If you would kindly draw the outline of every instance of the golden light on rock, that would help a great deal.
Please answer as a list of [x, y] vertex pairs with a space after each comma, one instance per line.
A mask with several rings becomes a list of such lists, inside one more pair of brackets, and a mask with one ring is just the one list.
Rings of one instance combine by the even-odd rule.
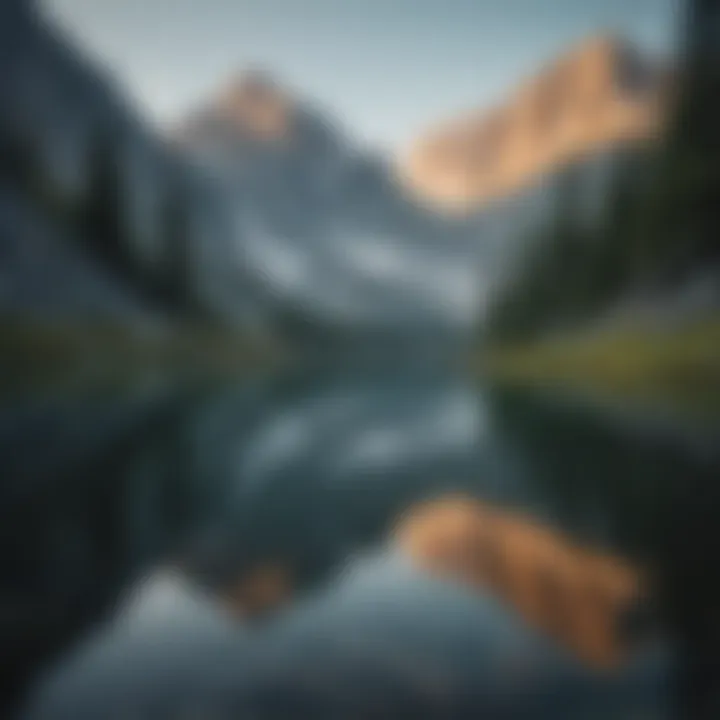
[[288, 135], [291, 129], [293, 110], [293, 105], [289, 97], [269, 78], [260, 73], [253, 73], [242, 76], [228, 87], [217, 103], [220, 114], [237, 127], [244, 128], [256, 138], [268, 140], [278, 140]]
[[413, 147], [407, 157], [400, 162], [398, 170], [401, 181], [413, 192], [427, 202], [453, 210], [474, 210], [490, 202], [516, 193], [555, 169], [612, 148], [652, 141], [662, 129], [668, 75], [628, 45], [615, 38], [602, 36], [590, 39], [553, 63], [536, 77], [524, 85], [501, 106], [486, 111], [476, 112], [431, 131]]
[[620, 629], [623, 616], [634, 609], [644, 596], [640, 573], [624, 560], [580, 546], [561, 534], [527, 518], [494, 508], [474, 499], [456, 496], [425, 503], [405, 513], [393, 530], [392, 539], [402, 552], [420, 567], [435, 575], [451, 578], [499, 597], [531, 626], [555, 639], [586, 664], [598, 669], [611, 669], [620, 664], [629, 654], [629, 644]]

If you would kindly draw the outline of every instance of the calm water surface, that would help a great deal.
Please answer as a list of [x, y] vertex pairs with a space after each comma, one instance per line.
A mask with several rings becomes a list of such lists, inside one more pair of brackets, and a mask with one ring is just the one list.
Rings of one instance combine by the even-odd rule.
[[[711, 438], [684, 438], [590, 408], [489, 388], [437, 370], [296, 372], [287, 376], [181, 388], [140, 386], [131, 391], [7, 397], [0, 414], [3, 665], [11, 680], [2, 697], [7, 712], [21, 718], [465, 718], [634, 718], [717, 717], [711, 706], [715, 664], [718, 477], [720, 454]], [[610, 625], [575, 620], [603, 594], [585, 594], [577, 581], [589, 556], [636, 574], [642, 589]], [[582, 649], [610, 627], [623, 651], [611, 665], [599, 664]], [[472, 545], [482, 535], [483, 555]]]

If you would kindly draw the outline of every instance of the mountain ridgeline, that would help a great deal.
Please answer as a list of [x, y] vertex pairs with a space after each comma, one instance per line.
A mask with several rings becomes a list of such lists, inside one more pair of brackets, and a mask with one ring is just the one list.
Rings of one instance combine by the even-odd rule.
[[[567, 322], [576, 323], [641, 289], [681, 282], [714, 253], [707, 229], [680, 241], [678, 232], [712, 222], [707, 205], [699, 212], [678, 209], [681, 197], [701, 198], [715, 180], [704, 169], [715, 151], [695, 105], [704, 103], [714, 80], [693, 67], [680, 68], [681, 82], [623, 42], [605, 38], [591, 40], [549, 66], [500, 108], [471, 116], [429, 135], [399, 166], [360, 145], [322, 112], [261, 71], [235, 77], [166, 136], [150, 130], [112, 82], [27, 1], [4, 3], [0, 28], [4, 49], [0, 67], [0, 312], [5, 316], [117, 321], [128, 325], [198, 322], [307, 340], [444, 332], [466, 338], [482, 328], [501, 335], [522, 335]], [[683, 87], [679, 103], [670, 103], [675, 85]]]
[[174, 135], [179, 150], [204, 174], [223, 187], [233, 205], [233, 238], [242, 256], [242, 282], [271, 325], [299, 335], [334, 335], [350, 327], [354, 333], [406, 330], [410, 333], [471, 326], [477, 314], [483, 269], [480, 261], [483, 248], [462, 223], [424, 207], [397, 183], [389, 162], [362, 146], [312, 104], [300, 98], [267, 73], [249, 72], [231, 80], [178, 127]]
[[159, 323], [193, 319], [238, 329], [250, 327], [304, 336], [343, 326], [371, 331], [406, 328], [410, 333], [470, 325], [475, 314], [479, 271], [476, 246], [461, 228], [412, 202], [398, 187], [382, 159], [357, 146], [308, 105], [290, 96], [257, 73], [235, 82], [168, 137], [150, 130], [109, 78], [73, 49], [71, 42], [28, 4], [18, 0], [3, 8], [2, 32], [8, 40], [0, 74], [2, 170], [0, 213], [4, 254], [0, 292], [2, 314], [12, 316]]
[[555, 173], [559, 168], [602, 153], [649, 142], [656, 138], [663, 123], [669, 76], [659, 62], [651, 60], [629, 43], [611, 35], [602, 35], [588, 39], [545, 66], [530, 80], [523, 83], [502, 103], [491, 109], [470, 113], [430, 131], [417, 141], [401, 164], [399, 170], [407, 185], [430, 202], [445, 205], [449, 210], [472, 212], [502, 198], [517, 194], [533, 184], [540, 177]]
[[187, 213], [186, 197], [192, 177], [166, 147], [148, 132], [112, 84], [37, 14], [31, 4], [16, 0], [3, 8], [1, 29], [4, 50], [0, 72], [1, 111], [0, 116], [0, 222], [4, 260], [1, 273], [0, 306], [4, 315], [28, 315], [40, 319], [107, 320], [129, 324], [151, 320], [170, 314], [196, 290], [180, 276], [190, 276], [189, 259], [180, 262], [184, 241], [171, 222], [187, 224], [187, 218], [169, 220], [170, 208], [179, 206]]
[[[696, 0], [688, 4], [681, 59], [672, 89], [667, 89], [661, 132], [654, 143], [627, 153], [614, 165], [603, 210], [594, 222], [588, 224], [578, 211], [577, 165], [565, 167], [552, 217], [532, 230], [531, 246], [513, 277], [495, 297], [487, 328], [492, 337], [515, 341], [587, 324], [596, 320], [667, 325], [678, 320], [684, 324], [709, 316], [712, 321], [720, 307], [720, 245], [718, 238], [720, 195], [720, 147], [717, 136], [720, 65], [718, 26], [720, 11], [714, 4]], [[655, 120], [644, 129], [659, 128]]]

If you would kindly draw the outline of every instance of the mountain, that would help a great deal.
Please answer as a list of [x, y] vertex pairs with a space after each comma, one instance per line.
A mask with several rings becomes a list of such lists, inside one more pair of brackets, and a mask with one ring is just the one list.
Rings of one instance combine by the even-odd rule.
[[[118, 182], [123, 188], [125, 221], [138, 229], [137, 238], [145, 218], [134, 192], [140, 190], [133, 178], [136, 157], [159, 168], [161, 162], [159, 149], [134, 117], [109, 77], [80, 55], [66, 39], [42, 17], [31, 1], [11, 0], [0, 9], [0, 43], [4, 47], [0, 65], [0, 240], [3, 258], [0, 280], [0, 311], [4, 315], [28, 314], [42, 318], [109, 319], [130, 324], [151, 317], [141, 289], [129, 281], [122, 270], [100, 259], [104, 238], [92, 237], [80, 228], [80, 218], [87, 198], [97, 138], [110, 138], [122, 156], [123, 169], [118, 171]], [[138, 264], [149, 248], [137, 247]]]
[[153, 131], [117, 85], [110, 72], [77, 50], [75, 42], [35, 9], [31, 0], [11, 0], [0, 8], [3, 52], [0, 62], [0, 250], [5, 261], [0, 272], [0, 315], [102, 320], [165, 323], [194, 316], [240, 329], [249, 325], [307, 335], [311, 329], [432, 329], [468, 326], [477, 314], [480, 283], [476, 241], [411, 201], [395, 181], [387, 159], [356, 144], [328, 115], [264, 72], [250, 72], [234, 78], [165, 137]]
[[270, 74], [260, 71], [248, 71], [235, 77], [224, 86], [202, 107], [180, 123], [175, 135], [180, 143], [191, 149], [198, 159], [207, 161], [211, 168], [230, 170], [236, 177], [245, 171], [260, 172], [262, 168], [254, 167], [260, 161], [264, 164], [281, 161], [321, 165], [331, 165], [339, 160], [347, 146], [338, 129], [310, 104], [298, 98]]
[[[240, 328], [252, 326], [305, 336], [327, 333], [457, 331], [477, 326], [493, 284], [501, 281], [510, 258], [522, 252], [517, 239], [549, 213], [555, 192], [554, 171], [574, 157], [586, 156], [588, 196], [594, 195], [620, 142], [648, 136], [653, 123], [657, 73], [626, 47], [610, 40], [590, 43], [542, 74], [500, 112], [473, 117], [420, 143], [400, 183], [390, 160], [358, 143], [330, 115], [266, 72], [252, 71], [232, 77], [165, 136], [152, 131], [106, 70], [77, 51], [72, 40], [32, 10], [30, 0], [3, 3], [0, 30], [4, 50], [0, 65], [0, 234], [4, 264], [0, 273], [0, 314], [31, 313], [78, 318], [124, 317], [132, 325], [139, 317], [162, 322], [194, 316]], [[424, 201], [459, 199], [480, 212], [458, 219]], [[613, 109], [603, 122], [598, 106]], [[543, 143], [533, 134], [542, 120]], [[486, 208], [490, 196], [504, 200]]]
[[227, 211], [213, 182], [192, 168], [167, 139], [153, 132], [139, 111], [129, 102], [109, 71], [79, 51], [75, 42], [28, 0], [9, 0], [0, 7], [0, 178], [0, 246], [3, 262], [0, 272], [0, 313], [4, 316], [32, 316], [76, 321], [113, 321], [129, 326], [165, 324], [172, 319], [184, 319], [197, 310], [205, 316], [235, 321], [242, 298], [236, 291], [236, 278], [227, 276], [233, 251], [225, 216]]
[[594, 156], [653, 139], [662, 125], [664, 96], [667, 84], [665, 72], [631, 45], [614, 37], [601, 36], [589, 39], [550, 64], [496, 107], [472, 113], [431, 130], [417, 141], [400, 164], [399, 173], [405, 183], [417, 196], [442, 207], [465, 211], [482, 209], [491, 201], [516, 195], [559, 168]]
[[250, 72], [234, 78], [185, 119], [172, 135], [179, 149], [202, 174], [218, 183], [233, 212], [233, 240], [238, 256], [238, 281], [250, 290], [258, 311], [267, 315], [267, 321], [307, 331], [308, 326], [409, 329], [468, 326], [478, 312], [481, 274], [477, 241], [410, 198], [395, 180], [389, 161], [357, 143], [331, 117], [266, 73]]

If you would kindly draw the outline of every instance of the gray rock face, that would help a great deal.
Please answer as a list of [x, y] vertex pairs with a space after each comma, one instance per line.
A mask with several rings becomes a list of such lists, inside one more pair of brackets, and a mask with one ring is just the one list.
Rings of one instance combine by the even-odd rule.
[[282, 315], [289, 309], [323, 323], [368, 328], [460, 329], [474, 323], [482, 304], [481, 244], [458, 224], [430, 213], [407, 198], [393, 180], [391, 171], [382, 160], [359, 146], [312, 107], [264, 77], [252, 76], [233, 84], [187, 120], [178, 131], [179, 144], [195, 164], [222, 184], [234, 209], [233, 236], [243, 274], [252, 278], [258, 295], [273, 314]]

